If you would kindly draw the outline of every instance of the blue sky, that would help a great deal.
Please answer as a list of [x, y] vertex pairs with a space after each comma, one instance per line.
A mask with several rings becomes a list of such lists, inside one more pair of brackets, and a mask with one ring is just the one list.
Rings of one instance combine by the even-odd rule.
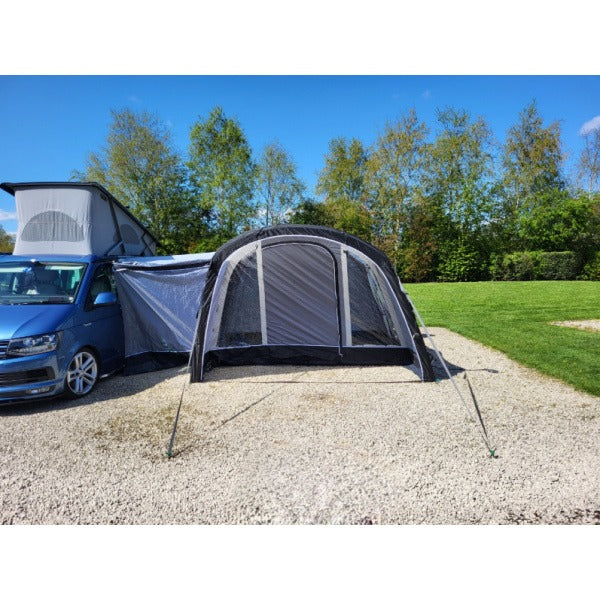
[[[580, 153], [583, 141], [579, 131], [585, 123], [600, 115], [600, 76], [176, 76], [0, 76], [0, 181], [66, 181], [74, 169], [83, 169], [87, 155], [104, 144], [108, 130], [111, 109], [131, 108], [156, 113], [171, 129], [176, 146], [185, 154], [192, 124], [219, 103], [227, 114], [239, 120], [256, 155], [268, 141], [278, 140], [294, 157], [301, 175], [312, 191], [330, 139], [336, 136], [357, 137], [367, 144], [372, 143], [387, 121], [412, 108], [434, 129], [436, 108], [460, 107], [486, 119], [500, 142], [525, 105], [535, 98], [546, 122], [561, 120], [564, 145], [570, 156], [569, 168]], [[9, 233], [17, 230], [13, 197], [0, 190], [0, 222]]]

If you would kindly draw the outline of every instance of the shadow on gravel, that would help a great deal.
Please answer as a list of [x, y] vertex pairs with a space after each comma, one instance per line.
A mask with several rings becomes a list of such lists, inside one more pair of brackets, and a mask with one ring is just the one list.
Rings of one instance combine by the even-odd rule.
[[[50, 411], [67, 410], [142, 392], [170, 378], [188, 373], [185, 366], [133, 375], [116, 374], [105, 380], [101, 380], [91, 394], [80, 399], [68, 400], [62, 397], [25, 402], [18, 402], [0, 405], [0, 417], [42, 413]], [[323, 366], [313, 365], [309, 366], [289, 365], [253, 365], [251, 366], [219, 367], [208, 373], [205, 382], [217, 382], [238, 381], [245, 377], [257, 377], [289, 375], [291, 379], [266, 379], [252, 382], [252, 383], [269, 385], [276, 384], [345, 384], [360, 385], [421, 383], [420, 379], [404, 379], [405, 367], [398, 366], [398, 378], [381, 380], [341, 380], [336, 377], [339, 366]], [[437, 380], [448, 380], [447, 374], [434, 352], [428, 349]], [[499, 373], [494, 369], [467, 369], [446, 360], [447, 367], [452, 376], [465, 372], [484, 371], [491, 373]], [[300, 377], [304, 374], [328, 370], [332, 376], [326, 380], [305, 381]], [[344, 369], [353, 368], [360, 369], [365, 367], [355, 367], [343, 366]], [[111, 385], [105, 385], [109, 380]]]
[[559, 525], [572, 524], [587, 524], [600, 525], [600, 510], [588, 509], [576, 509], [569, 512], [562, 510], [557, 514], [549, 516], [535, 512], [531, 515], [525, 515], [522, 513], [518, 513], [509, 512], [507, 519], [507, 524], [529, 525], [530, 524], [555, 524]]
[[[444, 360], [450, 373], [453, 377], [461, 373], [480, 372], [487, 372], [493, 374], [497, 374], [501, 372], [496, 369], [490, 368], [468, 369], [452, 363], [444, 358], [443, 353], [439, 352]], [[436, 379], [443, 380], [447, 380], [449, 376], [435, 353], [428, 348], [428, 353], [430, 356]]]
[[[244, 365], [238, 366], [219, 366], [206, 373], [205, 382], [221, 382], [230, 381], [234, 382], [244, 378], [253, 377], [261, 377], [289, 375], [289, 380], [278, 379], [270, 381], [265, 380], [252, 383], [308, 383], [297, 378], [307, 373], [324, 372], [332, 373], [330, 383], [350, 383], [350, 381], [335, 377], [341, 370], [358, 370], [369, 367], [369, 365]], [[389, 369], [393, 368], [397, 370], [399, 383], [404, 381], [403, 375], [410, 373], [405, 367], [384, 365]], [[328, 383], [324, 380], [318, 380], [318, 383]], [[361, 383], [352, 379], [351, 383]], [[372, 380], [364, 383], [374, 383]], [[372, 365], [373, 369], [378, 365]]]
[[100, 380], [93, 391], [88, 395], [80, 399], [69, 400], [61, 397], [25, 402], [18, 402], [7, 404], [0, 404], [0, 418], [4, 417], [43, 413], [51, 411], [67, 410], [79, 407], [107, 401], [125, 396], [132, 395], [142, 392], [168, 379], [185, 373], [187, 368], [183, 367], [129, 376], [125, 376], [121, 374], [116, 374], [106, 379]]
[[[444, 354], [438, 348], [439, 353], [446, 364], [449, 371], [452, 376], [466, 372], [486, 372], [494, 374], [501, 372], [496, 369], [492, 368], [470, 369], [466, 369], [458, 365], [452, 363], [444, 358]], [[447, 380], [448, 378], [446, 371], [438, 358], [436, 352], [430, 347], [426, 345], [426, 350], [430, 358], [436, 379], [441, 380]], [[435, 338], [437, 334], [429, 333], [429, 337]], [[428, 339], [424, 334], [424, 340]]]
[[[205, 382], [215, 382], [236, 381], [247, 377], [293, 375], [300, 375], [304, 373], [322, 371], [329, 371], [332, 375], [331, 379], [321, 379], [313, 381], [308, 381], [300, 379], [280, 379], [253, 381], [253, 384], [297, 383], [302, 384], [310, 383], [339, 384], [345, 383], [352, 384], [392, 384], [421, 383], [420, 379], [407, 379], [402, 376], [408, 371], [405, 366], [385, 366], [391, 368], [397, 369], [398, 377], [393, 379], [379, 380], [343, 380], [336, 378], [336, 374], [339, 369], [359, 369], [366, 368], [370, 366], [353, 366], [345, 365], [341, 367], [334, 365], [328, 366], [313, 365], [309, 366], [287, 365], [244, 365], [246, 366], [218, 367], [206, 374]], [[482, 371], [495, 374], [500, 372], [496, 369], [491, 368], [473, 369], [468, 369], [444, 359], [452, 376], [465, 372], [471, 372]], [[436, 379], [443, 380], [448, 379], [448, 375], [433, 351], [428, 347], [427, 351], [430, 357]], [[442, 359], [444, 354], [440, 352]]]

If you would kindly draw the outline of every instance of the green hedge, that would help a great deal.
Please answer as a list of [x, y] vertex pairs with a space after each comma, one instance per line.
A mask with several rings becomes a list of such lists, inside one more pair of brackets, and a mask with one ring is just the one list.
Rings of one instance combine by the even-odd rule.
[[536, 279], [549, 280], [572, 280], [577, 278], [581, 271], [581, 262], [577, 254], [571, 251], [565, 251], [563, 252], [544, 252], [540, 254], [540, 261], [537, 274]]
[[589, 280], [593, 280], [600, 281], [600, 251], [597, 251], [591, 260], [587, 263], [583, 269], [581, 279]]
[[581, 272], [581, 262], [577, 254], [571, 251], [559, 252], [551, 252], [531, 251], [529, 252], [518, 252], [494, 257], [490, 269], [490, 273], [493, 279], [506, 281], [513, 280], [575, 280]]

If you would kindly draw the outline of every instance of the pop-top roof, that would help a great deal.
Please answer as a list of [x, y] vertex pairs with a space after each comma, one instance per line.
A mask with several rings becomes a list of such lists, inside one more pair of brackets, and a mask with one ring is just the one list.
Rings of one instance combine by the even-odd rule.
[[103, 186], [94, 182], [39, 182], [9, 183], [0, 183], [0, 188], [15, 196], [19, 223], [14, 254], [52, 253], [59, 254], [81, 254], [147, 256], [154, 255], [157, 241], [144, 225]]

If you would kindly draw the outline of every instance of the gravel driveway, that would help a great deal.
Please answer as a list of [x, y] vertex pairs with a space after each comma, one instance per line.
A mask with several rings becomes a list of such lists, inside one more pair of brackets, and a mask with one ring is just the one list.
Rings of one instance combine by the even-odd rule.
[[[497, 352], [443, 329], [432, 329], [435, 341], [453, 368], [467, 370], [498, 457], [491, 460], [480, 435], [448, 381], [421, 384], [408, 370], [398, 367], [242, 367], [213, 370], [204, 384], [187, 384], [173, 460], [166, 459], [165, 450], [186, 374], [177, 369], [129, 377], [117, 376], [102, 382], [84, 402], [54, 401], [36, 405], [0, 408], [0, 523], [176, 524], [259, 523], [405, 524], [424, 523], [600, 523], [600, 469], [597, 450], [600, 437], [600, 400], [518, 365]], [[459, 373], [456, 384], [468, 395], [466, 382]]]

